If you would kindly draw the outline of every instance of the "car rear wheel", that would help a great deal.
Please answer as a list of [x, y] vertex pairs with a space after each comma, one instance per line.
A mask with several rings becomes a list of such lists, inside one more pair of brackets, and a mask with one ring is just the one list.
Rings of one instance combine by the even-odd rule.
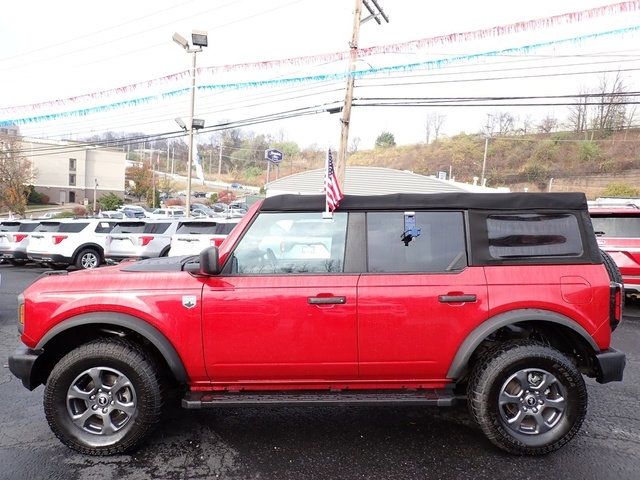
[[92, 249], [84, 249], [79, 252], [76, 258], [75, 264], [77, 268], [81, 269], [85, 269], [96, 268], [102, 263], [100, 254], [96, 251]]
[[570, 359], [554, 348], [533, 341], [509, 342], [496, 349], [474, 368], [468, 388], [468, 403], [472, 415], [490, 441], [507, 452], [523, 455], [541, 455], [557, 450], [571, 440], [579, 430], [585, 418], [587, 407], [587, 391], [581, 374]]
[[14, 266], [22, 266], [26, 265], [27, 261], [26, 260], [18, 259], [8, 259], [9, 263]]
[[109, 455], [129, 451], [138, 445], [159, 421], [162, 407], [162, 394], [156, 368], [148, 355], [134, 343], [118, 339], [102, 339], [80, 346], [62, 358], [55, 366], [46, 384], [44, 398], [45, 415], [54, 434], [67, 446], [82, 453], [92, 455]]

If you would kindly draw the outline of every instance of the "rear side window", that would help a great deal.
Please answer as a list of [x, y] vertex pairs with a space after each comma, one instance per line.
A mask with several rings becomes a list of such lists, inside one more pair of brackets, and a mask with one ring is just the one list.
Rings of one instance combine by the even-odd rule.
[[640, 216], [615, 215], [604, 217], [592, 217], [592, 222], [595, 233], [599, 236], [614, 237], [640, 238]]
[[177, 230], [176, 234], [212, 234], [217, 233], [217, 222], [181, 222]]
[[37, 232], [58, 232], [60, 227], [60, 222], [42, 222], [36, 227], [34, 231]]
[[61, 223], [58, 231], [68, 233], [77, 233], [82, 231], [89, 224], [86, 222], [75, 222], [71, 223]]
[[459, 212], [372, 212], [367, 214], [368, 271], [377, 273], [394, 272], [441, 272], [459, 270], [467, 265], [463, 214]]
[[522, 213], [518, 214], [496, 214], [487, 216], [487, 228], [490, 258], [499, 259], [508, 259], [554, 257], [580, 257], [583, 253], [582, 239], [577, 219], [574, 215], [566, 213], [551, 214], [537, 213]]
[[96, 225], [95, 233], [107, 233], [111, 232], [114, 227], [115, 224], [112, 222], [98, 222], [97, 227]]
[[147, 223], [144, 227], [143, 233], [156, 234], [161, 234], [165, 232], [168, 228], [170, 224], [169, 222], [165, 223]]
[[18, 231], [23, 232], [31, 232], [35, 230], [35, 229], [38, 225], [38, 223], [22, 223], [20, 226]]
[[141, 222], [118, 222], [111, 231], [111, 233], [119, 233], [123, 234], [136, 233], [143, 233], [145, 227], [145, 223]]

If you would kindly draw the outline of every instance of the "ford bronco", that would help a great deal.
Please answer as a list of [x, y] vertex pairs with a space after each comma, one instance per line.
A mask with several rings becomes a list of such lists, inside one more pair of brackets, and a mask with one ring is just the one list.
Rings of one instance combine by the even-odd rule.
[[346, 196], [330, 218], [323, 214], [325, 196], [278, 195], [256, 203], [220, 247], [210, 246], [196, 256], [160, 258], [79, 272], [55, 272], [32, 283], [19, 298], [18, 326], [24, 346], [9, 358], [10, 369], [29, 390], [44, 383], [44, 411], [54, 433], [64, 444], [85, 454], [102, 455], [124, 452], [138, 446], [160, 420], [163, 407], [177, 391], [185, 408], [275, 404], [398, 404], [447, 406], [466, 401], [472, 416], [491, 442], [510, 453], [536, 455], [551, 452], [566, 444], [579, 431], [588, 407], [584, 374], [602, 383], [622, 380], [626, 356], [610, 347], [611, 335], [622, 317], [622, 288], [615, 265], [598, 247], [583, 193], [425, 194]]

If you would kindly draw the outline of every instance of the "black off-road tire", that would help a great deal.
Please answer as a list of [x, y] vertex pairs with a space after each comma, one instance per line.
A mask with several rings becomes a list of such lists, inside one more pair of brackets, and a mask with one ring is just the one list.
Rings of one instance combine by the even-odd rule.
[[8, 262], [13, 266], [23, 266], [27, 264], [27, 260], [19, 259], [9, 259]]
[[[163, 403], [163, 396], [157, 368], [154, 363], [152, 357], [136, 344], [122, 339], [100, 339], [80, 346], [63, 357], [55, 366], [48, 379], [44, 394], [44, 409], [47, 420], [54, 434], [67, 446], [83, 454], [102, 456], [123, 453], [134, 449], [145, 439], [160, 420]], [[90, 369], [96, 369], [102, 372], [120, 372], [133, 388], [134, 394], [132, 412], [120, 430], [111, 434], [90, 432], [74, 423], [67, 397], [70, 387]], [[89, 418], [85, 424], [91, 426], [91, 422], [99, 418], [101, 406], [94, 417]], [[85, 412], [89, 412], [91, 402], [97, 403], [99, 399], [90, 402], [87, 397]], [[100, 395], [109, 392], [106, 381]], [[95, 393], [91, 383], [85, 389]], [[116, 410], [107, 414], [123, 415]]]
[[602, 250], [600, 252], [606, 269], [608, 274], [611, 281], [618, 283], [623, 284], [623, 279], [619, 269], [615, 262], [609, 253]]
[[[588, 399], [586, 387], [582, 376], [571, 360], [562, 353], [551, 347], [535, 341], [513, 341], [496, 348], [473, 368], [468, 387], [468, 405], [471, 414], [487, 437], [493, 444], [510, 453], [521, 455], [543, 455], [559, 449], [571, 440], [580, 429], [586, 415]], [[525, 432], [509, 427], [507, 418], [511, 415], [521, 415], [520, 408], [524, 408], [526, 402], [500, 406], [499, 399], [502, 391], [519, 384], [515, 378], [510, 383], [506, 382], [521, 372], [533, 372], [544, 371], [555, 377], [557, 386], [552, 387], [554, 391], [559, 391], [560, 385], [564, 392], [565, 406], [552, 428], [545, 433]], [[555, 414], [556, 410], [550, 406], [549, 399], [545, 396], [537, 397], [532, 394], [540, 394], [528, 383], [526, 395], [522, 394], [525, 399], [542, 399], [548, 406], [542, 407], [536, 405], [540, 412]], [[527, 414], [521, 412], [527, 423], [522, 423], [525, 427], [536, 422], [530, 407]], [[554, 396], [550, 388], [549, 397]], [[513, 413], [514, 404], [517, 412]]]

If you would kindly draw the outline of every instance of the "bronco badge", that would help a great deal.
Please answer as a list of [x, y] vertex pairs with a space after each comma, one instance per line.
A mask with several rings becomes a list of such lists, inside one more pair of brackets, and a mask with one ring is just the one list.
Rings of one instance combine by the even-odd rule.
[[197, 302], [196, 297], [195, 295], [191, 295], [189, 296], [182, 296], [182, 305], [187, 308], [189, 309], [195, 307]]

